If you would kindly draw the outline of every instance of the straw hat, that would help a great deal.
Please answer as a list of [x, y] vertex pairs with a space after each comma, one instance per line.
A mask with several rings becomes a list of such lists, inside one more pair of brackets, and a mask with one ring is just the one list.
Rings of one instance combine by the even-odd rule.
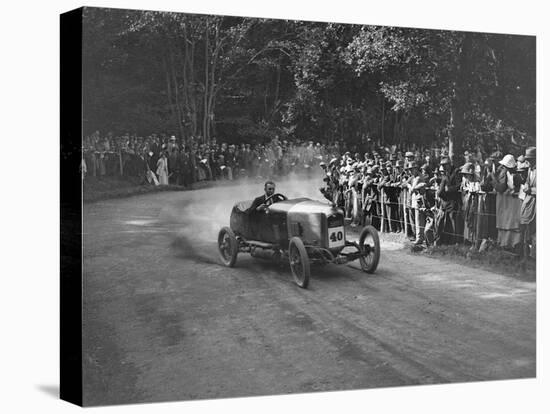
[[499, 162], [499, 163], [507, 168], [511, 169], [516, 167], [516, 162], [514, 156], [510, 154], [506, 154]]
[[461, 168], [460, 173], [463, 174], [469, 174], [473, 175], [474, 169], [473, 164], [469, 162], [466, 162]]
[[524, 161], [522, 162], [518, 162], [517, 165], [516, 170], [519, 172], [526, 171], [529, 169], [530, 165], [528, 161]]

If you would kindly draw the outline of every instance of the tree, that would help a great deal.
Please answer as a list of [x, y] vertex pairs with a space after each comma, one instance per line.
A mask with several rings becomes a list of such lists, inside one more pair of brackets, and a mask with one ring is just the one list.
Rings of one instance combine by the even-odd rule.
[[[471, 145], [478, 143], [480, 136], [502, 121], [498, 116], [498, 103], [488, 97], [497, 95], [511, 97], [510, 85], [499, 85], [497, 81], [499, 74], [509, 72], [504, 59], [497, 60], [496, 55], [506, 56], [506, 59], [519, 59], [506, 44], [500, 43], [504, 36], [478, 33], [369, 26], [365, 26], [347, 48], [347, 61], [354, 69], [358, 76], [382, 75], [380, 90], [391, 103], [393, 111], [408, 114], [417, 110], [426, 121], [433, 123], [432, 128], [437, 135], [448, 137], [450, 155], [455, 158], [461, 151], [465, 142]], [[512, 43], [530, 43], [526, 39], [516, 36], [505, 36]], [[534, 44], [530, 44], [522, 55], [532, 56]], [[533, 62], [528, 58], [529, 62], [518, 63], [532, 69]], [[535, 122], [531, 117], [526, 123]]]
[[199, 15], [176, 13], [87, 8], [84, 15], [84, 109], [85, 132], [99, 130], [145, 134], [161, 131], [186, 137], [219, 138], [226, 141], [267, 140], [281, 134], [289, 137], [327, 141], [340, 140], [359, 147], [371, 139], [381, 145], [414, 143], [424, 145], [447, 139], [454, 158], [466, 146], [503, 147], [533, 143], [535, 134], [535, 37], [417, 29]]

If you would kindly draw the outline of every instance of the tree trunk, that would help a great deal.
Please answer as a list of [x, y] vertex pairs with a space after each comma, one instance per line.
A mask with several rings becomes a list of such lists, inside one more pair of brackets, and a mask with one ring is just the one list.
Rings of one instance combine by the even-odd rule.
[[183, 139], [184, 133], [182, 122], [183, 117], [179, 99], [179, 85], [177, 79], [173, 52], [174, 51], [170, 50], [170, 62], [172, 78], [172, 83], [174, 86], [174, 92], [176, 107], [176, 112], [177, 124], [179, 132]]
[[460, 155], [463, 149], [464, 119], [464, 110], [461, 104], [461, 99], [456, 97], [451, 100], [449, 142], [449, 156], [455, 166], [457, 166], [460, 162]]
[[383, 142], [385, 141], [385, 133], [384, 129], [385, 119], [385, 99], [383, 95], [382, 96], [382, 104], [381, 123], [381, 133], [380, 135]]
[[209, 81], [209, 36], [208, 32], [209, 28], [207, 18], [206, 22], [205, 45], [205, 56], [204, 73], [205, 77], [204, 92], [204, 97], [203, 120], [203, 143], [208, 141], [207, 133], [208, 111], [208, 103]]
[[273, 106], [270, 116], [270, 120], [273, 120], [273, 117], [276, 112], [278, 107], [279, 95], [280, 88], [281, 72], [281, 53], [279, 53], [278, 61], [277, 70], [276, 82], [274, 95]]
[[207, 107], [206, 135], [209, 140], [212, 135], [212, 125], [214, 117], [214, 102], [216, 94], [217, 87], [216, 82], [216, 75], [217, 65], [218, 59], [223, 42], [223, 39], [219, 40], [219, 23], [216, 23], [214, 43], [215, 46], [213, 54], [213, 60], [211, 65], [210, 74], [210, 78]]
[[174, 107], [172, 92], [171, 82], [170, 81], [170, 73], [167, 65], [166, 60], [163, 56], [163, 64], [165, 72], [166, 82], [166, 88], [168, 101], [170, 109], [172, 116], [173, 120], [177, 118], [176, 111]]
[[195, 77], [194, 59], [195, 47], [195, 42], [190, 40], [187, 33], [187, 25], [183, 25], [184, 41], [184, 60], [183, 64], [184, 84], [183, 86], [184, 100], [186, 112], [186, 120], [190, 123], [189, 128], [190, 135], [195, 136], [197, 132], [196, 100], [196, 95], [194, 91]]
[[451, 100], [449, 138], [449, 155], [454, 165], [458, 166], [461, 161], [460, 157], [463, 150], [464, 136], [465, 130], [464, 126], [466, 98], [466, 91], [468, 87], [467, 80], [472, 71], [472, 53], [473, 39], [471, 33], [465, 32], [460, 46], [458, 60], [456, 68], [453, 95]]
[[395, 111], [394, 123], [393, 128], [393, 141], [396, 142], [400, 142], [398, 131], [399, 127], [399, 111]]

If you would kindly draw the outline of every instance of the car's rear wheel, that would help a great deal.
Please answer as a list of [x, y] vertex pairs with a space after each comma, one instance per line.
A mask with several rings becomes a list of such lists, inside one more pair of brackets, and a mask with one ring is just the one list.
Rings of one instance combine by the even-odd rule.
[[362, 270], [368, 273], [374, 273], [379, 262], [380, 256], [380, 244], [378, 232], [373, 226], [368, 225], [363, 228], [359, 238], [359, 246], [361, 254], [360, 258], [360, 262]]
[[228, 227], [223, 227], [220, 231], [218, 237], [218, 246], [220, 257], [224, 265], [229, 267], [233, 267], [236, 263], [238, 251], [238, 242], [232, 230]]
[[304, 245], [301, 239], [297, 237], [292, 237], [289, 243], [289, 251], [288, 251], [290, 266], [292, 274], [297, 285], [303, 288], [307, 288], [310, 276], [310, 263], [308, 255]]

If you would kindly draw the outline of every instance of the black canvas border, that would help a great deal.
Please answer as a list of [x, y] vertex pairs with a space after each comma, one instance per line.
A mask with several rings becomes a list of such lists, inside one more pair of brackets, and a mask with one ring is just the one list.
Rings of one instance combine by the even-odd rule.
[[79, 168], [81, 160], [82, 134], [82, 49], [83, 33], [82, 29], [83, 7], [60, 15], [60, 196], [60, 375], [60, 399], [82, 406], [83, 402], [82, 335], [82, 182]]

